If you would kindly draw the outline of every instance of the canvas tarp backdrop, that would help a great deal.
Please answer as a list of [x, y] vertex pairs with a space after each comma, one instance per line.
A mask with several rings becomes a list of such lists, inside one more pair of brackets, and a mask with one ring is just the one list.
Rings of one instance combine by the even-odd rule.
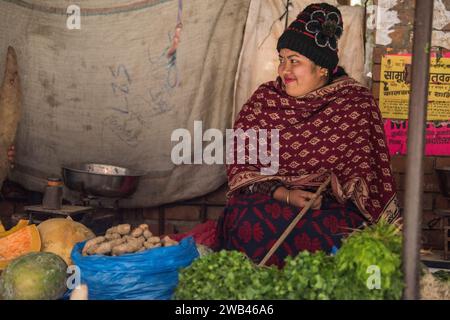
[[[42, 191], [49, 176], [60, 176], [62, 165], [84, 162], [107, 163], [142, 170], [148, 173], [141, 181], [138, 191], [130, 198], [120, 202], [123, 207], [154, 206], [203, 195], [217, 188], [227, 180], [224, 165], [175, 165], [171, 160], [171, 150], [176, 143], [170, 141], [173, 129], [187, 128], [193, 137], [194, 120], [203, 120], [203, 129], [216, 128], [222, 131], [232, 126], [234, 83], [250, 0], [195, 0], [183, 1], [181, 41], [174, 60], [169, 60], [166, 55], [175, 30], [179, 4], [178, 0], [127, 1], [123, 0], [0, 0], [0, 70], [4, 70], [5, 53], [9, 44], [17, 50], [23, 96], [23, 112], [16, 140], [17, 164], [10, 178], [33, 190]], [[74, 4], [81, 6], [80, 30], [67, 28], [67, 7]]]
[[[259, 85], [265, 82], [273, 80], [277, 77], [277, 70], [279, 62], [276, 48], [278, 39], [284, 30], [285, 26], [285, 17], [280, 19], [285, 11], [285, 1], [271, 0], [252, 0], [248, 15], [236, 81], [234, 104], [234, 118]], [[367, 81], [364, 72], [364, 8], [360, 6], [339, 6], [336, 1], [291, 0], [292, 8], [289, 12], [288, 19], [289, 24], [295, 20], [299, 12], [308, 5], [315, 2], [326, 2], [338, 7], [343, 17], [344, 31], [339, 41], [339, 65], [343, 66], [350, 76], [365, 85]]]

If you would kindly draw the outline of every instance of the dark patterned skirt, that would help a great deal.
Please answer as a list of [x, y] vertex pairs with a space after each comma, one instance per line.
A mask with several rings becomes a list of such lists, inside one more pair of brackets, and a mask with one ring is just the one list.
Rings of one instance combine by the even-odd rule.
[[[290, 206], [267, 195], [258, 193], [251, 195], [236, 195], [229, 199], [228, 203], [217, 225], [217, 236], [214, 250], [238, 250], [244, 253], [256, 263], [261, 261], [275, 242], [285, 230], [294, 218], [300, 211], [298, 207]], [[355, 206], [350, 202], [345, 205], [339, 204], [332, 197], [324, 196], [320, 210], [309, 210], [304, 216], [269, 260], [267, 265], [275, 264], [281, 268], [284, 264], [284, 258], [289, 255], [294, 256], [301, 251], [307, 250], [312, 252], [320, 250], [330, 253], [333, 247], [339, 248], [343, 237], [353, 230], [363, 225], [364, 219]]]

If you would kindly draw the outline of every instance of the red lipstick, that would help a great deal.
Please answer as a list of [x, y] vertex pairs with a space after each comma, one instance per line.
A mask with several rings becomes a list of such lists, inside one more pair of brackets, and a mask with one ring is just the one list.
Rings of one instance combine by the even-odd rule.
[[295, 81], [295, 78], [288, 77], [284, 77], [284, 80], [285, 84], [288, 84]]

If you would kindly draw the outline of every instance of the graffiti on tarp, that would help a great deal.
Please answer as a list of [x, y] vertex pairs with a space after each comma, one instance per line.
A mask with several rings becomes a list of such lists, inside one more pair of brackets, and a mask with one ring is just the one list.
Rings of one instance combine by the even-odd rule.
[[[150, 70], [148, 78], [151, 79], [152, 83], [148, 89], [148, 100], [146, 99], [154, 112], [157, 115], [167, 112], [173, 109], [173, 106], [171, 102], [171, 96], [173, 91], [177, 86], [179, 82], [178, 76], [177, 57], [176, 53], [168, 57], [167, 55], [169, 48], [169, 46], [164, 49], [162, 53], [155, 58], [151, 54], [150, 50], [148, 50], [148, 60], [150, 64]], [[172, 42], [170, 35], [169, 37], [169, 43]], [[155, 81], [157, 82], [155, 86]]]
[[132, 83], [132, 79], [130, 74], [124, 64], [120, 64], [117, 66], [110, 66], [109, 69], [112, 77], [111, 88], [117, 102], [115, 105], [110, 107], [111, 110], [115, 111], [115, 114], [106, 117], [103, 121], [103, 126], [108, 128], [121, 140], [131, 147], [136, 147], [139, 142], [139, 138], [143, 130], [144, 122], [140, 114], [130, 111], [129, 101], [130, 99], [130, 86]]

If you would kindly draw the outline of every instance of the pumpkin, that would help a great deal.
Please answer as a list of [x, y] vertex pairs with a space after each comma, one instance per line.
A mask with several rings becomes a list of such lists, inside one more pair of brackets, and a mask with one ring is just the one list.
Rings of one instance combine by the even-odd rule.
[[13, 233], [22, 228], [27, 226], [29, 222], [28, 220], [22, 220], [22, 219], [17, 223], [18, 224], [7, 231], [6, 231], [1, 223], [0, 224], [0, 238], [3, 238]]
[[11, 234], [7, 236], [0, 239], [0, 270], [2, 270], [14, 259], [22, 255], [32, 252], [36, 252], [40, 251], [41, 247], [41, 241], [39, 233], [35, 225], [31, 225], [22, 228]]
[[67, 265], [71, 265], [72, 261], [70, 255], [75, 244], [95, 237], [95, 235], [92, 231], [82, 224], [74, 221], [71, 219], [54, 218], [45, 221], [38, 225], [38, 229], [41, 237], [42, 245], [41, 251], [46, 252], [51, 252], [60, 256], [65, 261]]
[[67, 276], [67, 266], [63, 260], [58, 256], [52, 253], [40, 252], [34, 252], [22, 256], [12, 261], [1, 275], [0, 282], [0, 293], [5, 300], [52, 300], [61, 299], [67, 290], [66, 282]]

